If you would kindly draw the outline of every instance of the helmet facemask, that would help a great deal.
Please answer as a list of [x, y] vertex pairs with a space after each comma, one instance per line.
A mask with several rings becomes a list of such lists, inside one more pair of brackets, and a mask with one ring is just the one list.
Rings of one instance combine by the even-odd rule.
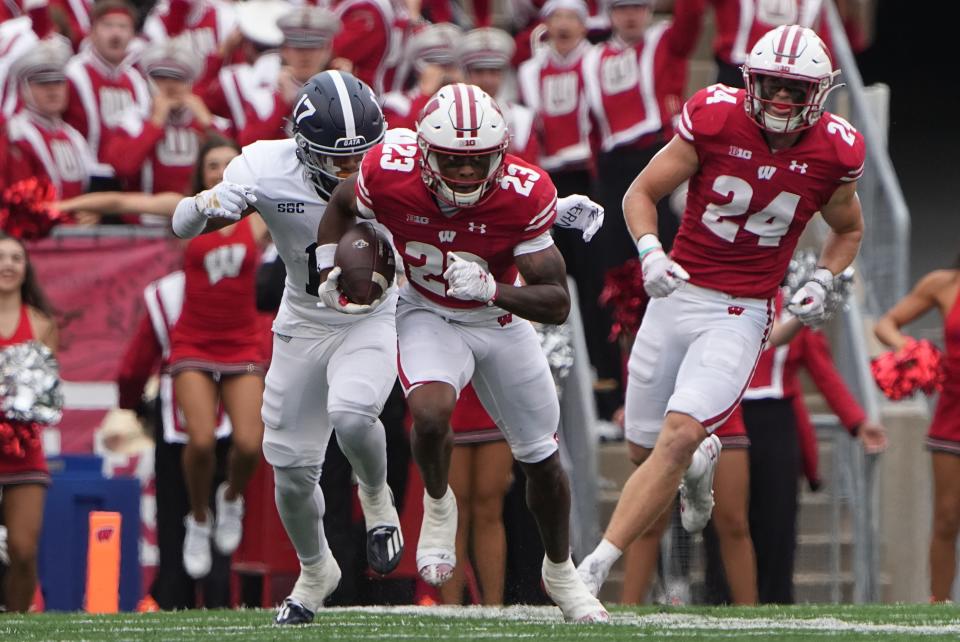
[[[338, 184], [347, 178], [359, 168], [359, 162], [364, 154], [379, 141], [356, 148], [331, 153], [331, 151], [313, 144], [298, 132], [293, 135], [297, 145], [297, 157], [304, 167], [306, 176], [319, 194], [325, 199], [329, 199], [332, 192]], [[348, 163], [353, 166], [344, 171], [343, 166]]]
[[[775, 133], [790, 133], [808, 128], [815, 124], [821, 117], [826, 96], [835, 87], [831, 87], [832, 78], [825, 78], [818, 81], [808, 78], [744, 69], [744, 76], [747, 95], [747, 111], [763, 129]], [[785, 89], [790, 95], [788, 99], [776, 98]], [[790, 113], [780, 115], [771, 112], [782, 111], [784, 107], [790, 108]]]
[[[503, 162], [507, 145], [506, 141], [496, 148], [472, 152], [466, 152], [462, 150], [451, 150], [434, 147], [420, 137], [418, 143], [421, 149], [421, 166], [423, 180], [430, 191], [443, 203], [459, 208], [472, 207], [480, 204], [494, 193], [493, 187], [500, 182], [503, 172]], [[452, 177], [444, 173], [444, 169], [454, 173], [462, 163], [472, 163], [482, 177], [475, 179], [465, 179]], [[481, 163], [486, 160], [485, 166]]]

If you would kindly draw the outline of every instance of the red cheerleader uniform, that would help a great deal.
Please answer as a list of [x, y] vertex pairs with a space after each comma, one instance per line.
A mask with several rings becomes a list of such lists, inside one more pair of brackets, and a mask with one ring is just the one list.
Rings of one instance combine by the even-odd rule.
[[[50, 478], [39, 434], [35, 439], [21, 441], [24, 452], [21, 456], [6, 453], [0, 448], [0, 487], [18, 484], [37, 483], [49, 486]], [[25, 303], [22, 307], [18, 325], [11, 337], [0, 336], [0, 348], [4, 348], [33, 340], [34, 336], [28, 315], [28, 307]]]
[[255, 275], [260, 254], [249, 221], [242, 221], [227, 229], [227, 233], [217, 232], [200, 235], [188, 243], [184, 258], [185, 287], [183, 309], [171, 335], [170, 374], [187, 370], [207, 371], [215, 376], [264, 372], [262, 327], [255, 304]]
[[472, 384], [468, 384], [461, 392], [450, 420], [455, 445], [470, 445], [497, 441], [505, 439], [503, 435], [493, 420], [488, 414], [477, 396]]
[[945, 375], [942, 390], [939, 395], [932, 422], [929, 429], [926, 441], [927, 448], [932, 451], [937, 451], [960, 455], [960, 292], [944, 322], [945, 354], [942, 361]]

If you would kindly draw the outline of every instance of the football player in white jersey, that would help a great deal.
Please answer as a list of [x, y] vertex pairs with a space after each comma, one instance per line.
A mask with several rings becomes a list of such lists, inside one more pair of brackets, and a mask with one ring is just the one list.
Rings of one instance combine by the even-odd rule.
[[372, 570], [385, 575], [398, 565], [404, 547], [398, 516], [386, 478], [385, 430], [378, 417], [397, 376], [397, 351], [395, 321], [396, 288], [391, 286], [375, 309], [352, 309], [340, 304], [335, 282], [321, 283], [316, 268], [316, 231], [333, 187], [357, 170], [364, 153], [384, 139], [386, 124], [371, 88], [346, 72], [326, 71], [311, 78], [300, 91], [292, 115], [294, 135], [292, 139], [259, 141], [248, 146], [226, 167], [223, 183], [179, 203], [173, 221], [174, 233], [185, 239], [228, 225], [255, 209], [261, 215], [288, 270], [281, 305], [274, 323], [273, 359], [266, 377], [262, 413], [265, 429], [262, 451], [274, 470], [276, 506], [301, 563], [301, 575], [275, 617], [278, 624], [309, 623], [340, 580], [341, 572], [328, 546], [323, 529], [324, 497], [318, 484], [331, 429], [359, 480], [359, 496], [367, 526], [367, 555]]

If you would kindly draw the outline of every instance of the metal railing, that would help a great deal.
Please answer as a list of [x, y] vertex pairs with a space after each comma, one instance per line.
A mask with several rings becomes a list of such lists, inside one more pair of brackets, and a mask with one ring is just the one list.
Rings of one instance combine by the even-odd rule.
[[858, 191], [866, 220], [865, 233], [858, 263], [867, 287], [866, 306], [875, 315], [889, 308], [908, 291], [909, 279], [910, 214], [887, 148], [887, 89], [870, 92], [865, 87], [834, 1], [828, 1], [823, 4], [827, 10], [827, 28], [832, 44], [832, 51], [836, 65], [842, 70], [841, 80], [846, 83], [846, 87], [834, 93], [849, 99], [851, 108], [850, 119], [864, 137], [867, 149], [867, 163], [863, 177], [858, 183]]

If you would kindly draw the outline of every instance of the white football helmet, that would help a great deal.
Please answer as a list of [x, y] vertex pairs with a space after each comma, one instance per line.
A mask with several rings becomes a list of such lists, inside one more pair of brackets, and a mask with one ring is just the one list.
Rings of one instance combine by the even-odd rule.
[[[474, 85], [458, 83], [442, 87], [425, 105], [417, 121], [417, 139], [421, 152], [422, 177], [428, 189], [443, 202], [456, 207], [474, 207], [492, 194], [503, 173], [503, 162], [509, 138], [506, 122], [498, 106], [490, 96]], [[442, 175], [439, 156], [450, 157], [470, 157], [472, 161], [487, 158], [479, 179], [465, 180]]]
[[[795, 25], [785, 25], [776, 28], [762, 36], [752, 48], [743, 67], [743, 74], [747, 95], [744, 103], [746, 111], [763, 129], [778, 133], [788, 133], [808, 128], [816, 123], [821, 117], [826, 99], [830, 92], [841, 85], [833, 85], [833, 81], [840, 72], [834, 70], [830, 55], [824, 43], [812, 29]], [[764, 80], [771, 77], [804, 83], [803, 96], [797, 96], [792, 102], [791, 116], [778, 116], [768, 109], [780, 105], [780, 101], [774, 101], [763, 88]]]

